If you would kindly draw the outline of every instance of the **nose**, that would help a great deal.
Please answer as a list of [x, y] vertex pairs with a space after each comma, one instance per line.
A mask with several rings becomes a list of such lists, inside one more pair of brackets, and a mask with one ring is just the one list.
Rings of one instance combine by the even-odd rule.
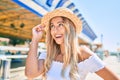
[[59, 31], [58, 27], [54, 27], [54, 30], [53, 28], [54, 33], [57, 33]]

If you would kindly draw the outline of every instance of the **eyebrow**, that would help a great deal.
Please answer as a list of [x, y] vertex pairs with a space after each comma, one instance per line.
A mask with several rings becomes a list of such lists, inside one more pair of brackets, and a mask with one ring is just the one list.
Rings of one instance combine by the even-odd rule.
[[[56, 23], [63, 23], [65, 21], [59, 21]], [[54, 23], [50, 23], [50, 25], [52, 24]]]

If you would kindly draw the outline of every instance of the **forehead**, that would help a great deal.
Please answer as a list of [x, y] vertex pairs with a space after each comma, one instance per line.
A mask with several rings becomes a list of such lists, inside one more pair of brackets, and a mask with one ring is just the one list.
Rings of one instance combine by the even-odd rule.
[[52, 18], [50, 21], [50, 23], [59, 22], [59, 21], [63, 21], [63, 18], [60, 16], [59, 16]]

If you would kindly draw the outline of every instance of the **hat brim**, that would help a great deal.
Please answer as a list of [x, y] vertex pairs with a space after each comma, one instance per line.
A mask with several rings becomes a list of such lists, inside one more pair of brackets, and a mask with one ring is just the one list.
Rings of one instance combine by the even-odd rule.
[[68, 9], [64, 8], [58, 8], [60, 9], [56, 9], [50, 12], [49, 11], [46, 15], [45, 14], [41, 20], [41, 24], [44, 24], [46, 27], [47, 29], [49, 26], [49, 21], [53, 18], [59, 16], [65, 17], [71, 20], [74, 24], [76, 29], [76, 33], [80, 33], [82, 30], [82, 23], [80, 19], [72, 12]]

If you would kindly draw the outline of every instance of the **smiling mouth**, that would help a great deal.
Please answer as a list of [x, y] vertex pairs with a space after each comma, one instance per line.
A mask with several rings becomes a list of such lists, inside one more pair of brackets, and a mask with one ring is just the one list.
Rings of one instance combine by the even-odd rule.
[[61, 35], [55, 35], [55, 38], [61, 38], [63, 36]]

